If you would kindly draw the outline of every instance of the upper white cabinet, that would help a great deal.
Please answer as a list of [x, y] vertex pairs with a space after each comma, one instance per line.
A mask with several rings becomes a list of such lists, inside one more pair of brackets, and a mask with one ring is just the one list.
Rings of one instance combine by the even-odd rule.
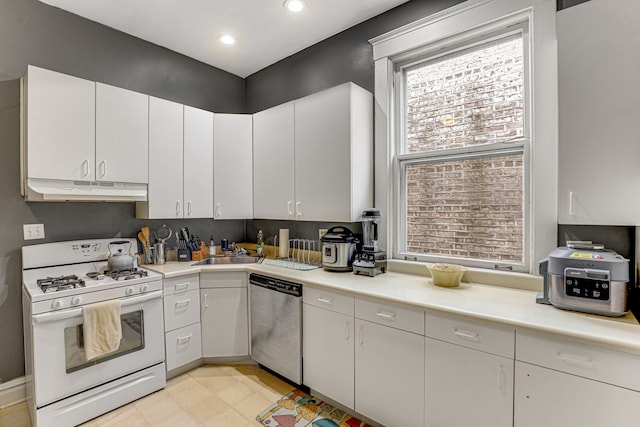
[[640, 145], [637, 138], [640, 133], [640, 80], [637, 75], [640, 68], [640, 39], [637, 34], [640, 3], [636, 0], [618, 0], [613, 8], [608, 0], [592, 0], [557, 12], [559, 87], [559, 223], [569, 224], [640, 225], [640, 200], [635, 196], [640, 183]]
[[148, 158], [149, 122], [149, 96], [128, 90], [96, 82], [96, 155], [96, 180], [114, 182], [148, 183], [148, 165], [144, 160]]
[[138, 203], [136, 207], [136, 216], [146, 218], [182, 218], [184, 210], [183, 195], [183, 106], [177, 103], [153, 97], [149, 98], [149, 174], [148, 203]]
[[373, 205], [372, 169], [373, 127], [373, 103], [372, 94], [352, 83], [347, 83], [294, 101], [256, 114], [255, 137], [255, 201], [254, 214], [256, 218], [350, 222], [359, 220], [362, 210]]
[[136, 214], [138, 218], [213, 218], [213, 113], [158, 98], [150, 97], [149, 110], [149, 183], [148, 202], [137, 203]]
[[257, 113], [253, 115], [254, 185], [254, 217], [262, 219], [294, 219], [295, 188], [294, 179], [294, 102], [292, 101]]
[[214, 219], [242, 219], [253, 218], [253, 165], [252, 142], [253, 138], [252, 115], [232, 114], [214, 114], [214, 149], [213, 162], [214, 180]]
[[146, 184], [148, 180], [147, 158], [148, 154], [148, 96], [143, 94], [35, 67], [29, 65], [25, 79], [25, 134], [26, 140], [25, 153], [26, 178], [51, 180], [112, 182], [136, 184]]
[[95, 119], [96, 103], [94, 82], [32, 66], [29, 66], [25, 77], [24, 94], [26, 114], [23, 116], [26, 121], [25, 133], [28, 141], [24, 155], [29, 178], [94, 181], [95, 177]]
[[183, 198], [184, 204], [184, 218], [213, 218], [213, 113], [184, 105], [184, 139], [183, 184], [184, 194]]

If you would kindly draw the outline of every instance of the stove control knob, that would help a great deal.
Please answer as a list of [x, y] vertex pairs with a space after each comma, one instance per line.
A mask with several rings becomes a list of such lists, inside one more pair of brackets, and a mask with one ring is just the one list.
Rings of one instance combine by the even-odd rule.
[[149, 289], [148, 285], [146, 284], [142, 284], [144, 285], [141, 285], [140, 289], [140, 293], [144, 293], [148, 291]]
[[71, 304], [75, 306], [75, 305], [79, 305], [81, 302], [81, 298], [80, 296], [76, 296], [71, 299]]
[[62, 308], [63, 304], [61, 300], [54, 300], [51, 305], [52, 309], [58, 309]]
[[132, 287], [128, 287], [127, 289], [126, 287], [125, 294], [128, 296], [132, 295], [134, 292], [134, 288]]

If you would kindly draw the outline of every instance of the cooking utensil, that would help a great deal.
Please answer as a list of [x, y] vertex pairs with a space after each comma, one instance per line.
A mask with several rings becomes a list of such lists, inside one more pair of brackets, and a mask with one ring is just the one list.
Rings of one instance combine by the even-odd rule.
[[143, 244], [144, 242], [147, 247], [148, 248], [150, 244], [150, 231], [149, 227], [145, 227], [147, 226], [141, 228], [141, 231], [144, 237]]
[[[131, 242], [126, 240], [122, 240], [120, 241], [114, 241], [109, 243], [108, 247], [109, 251], [108, 266], [108, 270], [113, 271], [130, 270], [134, 268], [134, 257], [130, 254], [131, 246]], [[124, 252], [122, 247], [117, 248], [115, 252], [112, 250], [114, 246], [123, 246], [124, 245], [129, 245], [126, 253]]]
[[164, 225], [156, 232], [157, 240], [161, 243], [166, 244], [166, 241], [170, 238], [172, 234], [172, 230], [165, 225]]

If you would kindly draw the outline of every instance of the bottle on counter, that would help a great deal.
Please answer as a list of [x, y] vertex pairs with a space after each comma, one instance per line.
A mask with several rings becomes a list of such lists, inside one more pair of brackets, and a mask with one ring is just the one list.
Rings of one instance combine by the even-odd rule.
[[262, 230], [260, 229], [257, 236], [257, 254], [259, 255], [263, 255], [264, 251], [264, 236]]
[[209, 253], [209, 257], [214, 257], [216, 254], [216, 248], [214, 240], [212, 235], [210, 236]]

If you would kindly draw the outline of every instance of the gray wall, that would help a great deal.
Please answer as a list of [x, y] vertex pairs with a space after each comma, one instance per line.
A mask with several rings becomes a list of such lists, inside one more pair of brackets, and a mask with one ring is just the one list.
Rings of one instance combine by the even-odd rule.
[[[25, 72], [27, 63], [92, 80], [99, 81], [216, 112], [245, 112], [244, 79], [103, 26], [33, 0], [0, 0], [0, 258], [0, 383], [24, 375], [21, 294], [21, 246], [28, 244], [88, 238], [133, 237], [143, 224], [156, 228], [167, 222], [170, 227], [188, 226], [192, 232], [208, 239], [212, 233], [217, 240], [226, 236], [230, 241], [243, 241], [245, 234], [245, 221], [186, 220], [182, 221], [136, 221], [133, 203], [25, 203], [19, 193], [19, 127], [20, 87], [18, 78]], [[22, 228], [23, 223], [44, 223], [46, 240], [23, 241]]]
[[289, 57], [246, 78], [247, 111], [252, 113], [341, 84], [350, 81], [372, 92], [374, 87], [374, 66], [371, 46], [367, 40], [396, 28], [462, 2], [462, 0], [413, 0], [355, 26]]

